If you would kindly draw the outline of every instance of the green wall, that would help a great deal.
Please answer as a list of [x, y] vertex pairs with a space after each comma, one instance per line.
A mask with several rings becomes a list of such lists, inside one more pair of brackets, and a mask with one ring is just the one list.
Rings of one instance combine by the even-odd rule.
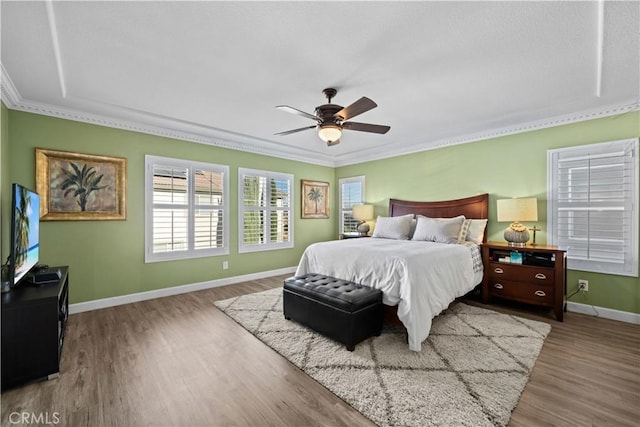
[[[640, 136], [640, 111], [617, 116], [592, 120], [471, 143], [458, 145], [349, 166], [336, 168], [336, 179], [362, 175], [366, 176], [366, 201], [375, 205], [376, 215], [386, 215], [389, 198], [413, 200], [442, 200], [459, 198], [484, 193], [490, 193], [488, 240], [503, 241], [502, 233], [507, 224], [496, 222], [496, 199], [522, 197], [537, 197], [539, 221], [535, 224], [543, 230], [537, 233], [537, 243], [546, 243], [546, 211], [547, 175], [546, 156], [549, 149], [622, 139]], [[589, 292], [572, 297], [571, 301], [636, 313], [640, 313], [640, 280], [636, 278], [569, 270], [567, 280], [568, 294], [576, 290], [578, 279], [589, 279]]]
[[[124, 157], [128, 159], [127, 216], [126, 221], [47, 221], [41, 223], [41, 262], [51, 265], [70, 265], [70, 302], [75, 303], [145, 291], [289, 267], [297, 265], [303, 250], [312, 242], [337, 238], [337, 216], [335, 208], [330, 219], [300, 219], [300, 179], [309, 179], [329, 182], [331, 191], [336, 192], [334, 168], [315, 165], [216, 147], [33, 114], [8, 110], [8, 140], [10, 163], [9, 182], [2, 181], [2, 194], [9, 194], [10, 182], [17, 182], [35, 189], [35, 147], [91, 154]], [[144, 264], [144, 157], [148, 154], [228, 165], [230, 169], [230, 255], [224, 256]], [[294, 230], [295, 246], [291, 249], [243, 254], [238, 254], [237, 167], [243, 167], [294, 174]], [[4, 166], [5, 129], [6, 125], [3, 120], [2, 141]], [[9, 206], [2, 205], [3, 222], [8, 213]], [[223, 261], [229, 261], [229, 270], [222, 270]], [[3, 234], [3, 247], [9, 238]]]
[[[486, 192], [490, 194], [490, 218], [488, 234], [490, 240], [502, 240], [502, 231], [506, 225], [495, 221], [495, 200], [502, 198], [534, 196], [539, 200], [538, 242], [546, 243], [546, 151], [550, 149], [640, 136], [640, 112], [593, 120], [432, 150], [344, 167], [330, 168], [254, 154], [10, 110], [2, 105], [0, 165], [0, 184], [2, 207], [2, 257], [8, 254], [8, 219], [10, 183], [16, 181], [35, 189], [34, 170], [34, 148], [38, 147], [92, 154], [120, 156], [128, 159], [127, 221], [77, 221], [43, 222], [41, 227], [42, 261], [51, 265], [71, 265], [71, 299], [74, 303], [294, 266], [308, 244], [335, 238], [339, 220], [335, 206], [338, 178], [366, 175], [366, 201], [375, 205], [377, 215], [386, 215], [389, 198], [416, 200], [438, 200], [462, 197]], [[195, 160], [230, 165], [230, 204], [230, 255], [189, 260], [144, 264], [144, 158], [146, 154]], [[255, 168], [295, 174], [295, 245], [294, 249], [244, 254], [237, 254], [237, 167]], [[640, 314], [640, 280], [636, 278], [576, 271], [568, 271], [568, 293], [576, 290], [578, 278], [589, 280], [589, 293], [573, 296], [572, 301]], [[299, 208], [300, 178], [327, 181], [332, 185], [332, 214], [329, 220], [301, 220]], [[229, 260], [229, 270], [222, 270], [222, 263]]]

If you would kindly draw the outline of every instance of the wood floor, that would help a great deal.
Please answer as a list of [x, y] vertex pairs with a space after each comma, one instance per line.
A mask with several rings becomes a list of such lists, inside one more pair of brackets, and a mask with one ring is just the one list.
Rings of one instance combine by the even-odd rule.
[[[2, 426], [15, 425], [16, 413], [42, 414], [64, 426], [204, 426], [208, 425], [341, 426], [372, 425], [363, 416], [258, 340], [214, 307], [213, 301], [280, 286], [285, 275], [266, 279], [78, 314], [70, 316], [59, 378], [6, 391], [1, 396]], [[568, 312], [563, 323], [555, 322], [550, 314], [491, 305], [496, 310], [550, 322], [552, 329], [510, 422], [511, 426], [636, 426], [640, 421], [640, 327]]]

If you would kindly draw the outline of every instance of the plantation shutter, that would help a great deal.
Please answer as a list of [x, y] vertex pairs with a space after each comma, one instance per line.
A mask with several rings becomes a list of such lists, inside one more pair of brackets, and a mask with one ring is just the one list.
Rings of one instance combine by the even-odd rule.
[[289, 231], [288, 227], [290, 222], [291, 196], [291, 182], [286, 179], [282, 179], [272, 178], [270, 188], [270, 243], [283, 243], [289, 241]]
[[173, 167], [169, 165], [155, 164], [153, 168], [153, 223], [152, 250], [153, 254], [188, 250], [188, 201], [189, 169], [185, 167]]
[[364, 202], [364, 177], [345, 178], [340, 180], [340, 218], [341, 222], [340, 227], [340, 233], [345, 233], [356, 232], [359, 221], [353, 218], [352, 213], [353, 206], [363, 204]]
[[204, 163], [151, 156], [145, 156], [146, 170], [145, 182], [146, 192], [145, 229], [145, 261], [150, 262], [215, 255], [228, 254], [227, 221], [227, 205], [228, 167]]
[[293, 247], [292, 224], [292, 195], [293, 175], [239, 168], [239, 184], [242, 189], [240, 201], [240, 252], [246, 252]]
[[224, 193], [224, 173], [220, 171], [216, 171], [199, 168], [194, 171], [194, 185], [195, 189], [194, 200], [194, 249], [199, 250], [215, 248], [221, 248], [224, 243]]
[[243, 241], [244, 245], [257, 245], [266, 243], [266, 235], [265, 230], [266, 220], [265, 216], [266, 212], [265, 200], [267, 181], [266, 177], [254, 176], [248, 175], [244, 177], [244, 205], [243, 230]]
[[638, 139], [634, 139], [549, 151], [550, 191], [549, 198], [549, 226], [552, 243], [567, 249], [568, 267], [572, 269], [637, 276], [638, 270]]

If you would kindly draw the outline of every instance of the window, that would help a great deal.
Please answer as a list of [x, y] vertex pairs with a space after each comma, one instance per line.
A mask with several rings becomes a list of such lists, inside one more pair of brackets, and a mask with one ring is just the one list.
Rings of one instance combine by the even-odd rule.
[[145, 162], [145, 262], [151, 262], [228, 254], [228, 167], [219, 165], [173, 159], [146, 155]]
[[340, 221], [340, 234], [352, 232], [356, 232], [359, 221], [353, 218], [352, 213], [352, 206], [364, 203], [364, 192], [365, 176], [357, 176], [359, 177], [344, 178], [339, 180]]
[[288, 248], [293, 248], [293, 199], [292, 195], [293, 185], [293, 175], [264, 171], [239, 168], [239, 253]]
[[574, 269], [638, 277], [638, 139], [629, 139], [617, 141], [548, 151], [548, 229], [551, 243], [567, 249], [568, 268]]

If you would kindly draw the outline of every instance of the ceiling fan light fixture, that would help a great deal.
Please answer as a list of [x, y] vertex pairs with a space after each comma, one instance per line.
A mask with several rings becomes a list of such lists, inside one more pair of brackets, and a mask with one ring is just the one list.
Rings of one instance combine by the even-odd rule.
[[318, 135], [322, 141], [328, 143], [334, 142], [340, 139], [342, 132], [341, 127], [335, 124], [324, 124], [320, 125], [319, 124]]
[[323, 92], [327, 98], [328, 104], [321, 105], [315, 108], [315, 114], [313, 115], [286, 105], [280, 105], [275, 107], [279, 110], [311, 119], [315, 121], [315, 125], [305, 127], [277, 133], [274, 135], [288, 135], [310, 129], [316, 128], [320, 139], [324, 141], [328, 146], [339, 144], [343, 129], [345, 130], [367, 132], [380, 134], [384, 134], [388, 132], [391, 127], [387, 126], [347, 121], [350, 119], [377, 107], [376, 103], [367, 97], [363, 97], [346, 107], [330, 103], [332, 99], [336, 94], [337, 90], [333, 88], [327, 88]]

